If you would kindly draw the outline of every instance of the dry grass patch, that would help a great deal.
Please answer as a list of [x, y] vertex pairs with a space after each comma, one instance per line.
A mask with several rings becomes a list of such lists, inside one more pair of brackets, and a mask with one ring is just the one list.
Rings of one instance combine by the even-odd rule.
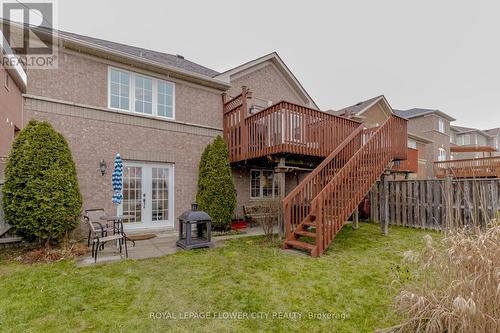
[[[425, 246], [421, 253], [406, 252], [404, 261], [408, 271], [417, 271], [412, 284], [404, 288], [396, 298], [395, 303], [398, 310], [406, 319], [401, 325], [391, 328], [385, 331], [404, 332], [468, 332], [483, 333], [498, 332], [500, 327], [500, 224], [496, 223], [483, 232], [478, 230], [474, 233], [465, 230], [451, 233], [443, 239], [441, 243], [434, 244], [431, 236], [424, 236]], [[396, 282], [402, 282], [404, 274], [399, 274]]]

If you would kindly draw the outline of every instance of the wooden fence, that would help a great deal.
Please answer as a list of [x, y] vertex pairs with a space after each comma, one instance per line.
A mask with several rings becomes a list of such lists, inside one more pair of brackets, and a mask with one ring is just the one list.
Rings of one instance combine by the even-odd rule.
[[456, 226], [473, 225], [485, 226], [485, 222], [496, 216], [499, 211], [500, 179], [473, 179], [459, 180], [448, 178], [444, 180], [383, 180], [376, 183], [370, 192], [371, 212], [371, 219], [375, 222], [385, 221], [385, 215], [389, 224], [442, 230]]
[[0, 177], [0, 230], [1, 230], [6, 226], [4, 220], [3, 210], [2, 195], [2, 191], [3, 181]]

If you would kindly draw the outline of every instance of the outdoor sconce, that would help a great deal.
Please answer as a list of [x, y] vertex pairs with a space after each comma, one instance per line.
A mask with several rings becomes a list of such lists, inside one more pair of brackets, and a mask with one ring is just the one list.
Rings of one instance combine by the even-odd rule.
[[104, 176], [107, 168], [106, 162], [105, 162], [103, 158], [100, 162], [99, 167], [100, 171], [102, 176]]

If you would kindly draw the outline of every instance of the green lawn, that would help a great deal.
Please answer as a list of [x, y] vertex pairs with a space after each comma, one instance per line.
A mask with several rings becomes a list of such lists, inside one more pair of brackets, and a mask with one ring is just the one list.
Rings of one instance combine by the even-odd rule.
[[[389, 304], [396, 291], [389, 287], [391, 278], [389, 272], [400, 260], [404, 251], [421, 247], [423, 235], [430, 232], [412, 229], [392, 227], [388, 237], [380, 236], [378, 226], [361, 222], [360, 229], [355, 231], [348, 225], [343, 229], [325, 255], [317, 259], [284, 252], [274, 246], [263, 246], [260, 238], [245, 238], [229, 241], [226, 246], [217, 249], [182, 252], [160, 258], [138, 261], [127, 261], [77, 269], [73, 261], [29, 266], [10, 262], [0, 262], [0, 330], [22, 332], [151, 332], [255, 332], [259, 331], [282, 332], [294, 331], [331, 332], [370, 332], [377, 328], [394, 325], [399, 320]], [[212, 318], [238, 312], [243, 316], [261, 316], [257, 319], [234, 319]], [[210, 312], [210, 319], [184, 319], [184, 313], [200, 314]], [[330, 314], [331, 318], [309, 318], [309, 313]], [[277, 318], [295, 311], [295, 318]], [[161, 319], [151, 319], [151, 313], [165, 316]]]

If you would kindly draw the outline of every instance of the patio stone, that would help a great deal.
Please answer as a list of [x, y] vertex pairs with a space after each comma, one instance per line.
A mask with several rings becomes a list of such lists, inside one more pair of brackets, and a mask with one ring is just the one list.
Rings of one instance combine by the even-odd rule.
[[[129, 259], [136, 260], [158, 257], [171, 254], [182, 250], [175, 245], [178, 237], [177, 233], [171, 231], [155, 233], [156, 237], [151, 239], [136, 241], [136, 246], [132, 247], [132, 242], [128, 242], [128, 253]], [[96, 264], [114, 262], [125, 259], [125, 250], [120, 254], [119, 249], [111, 242], [105, 245], [105, 250], [99, 251]], [[230, 239], [263, 235], [264, 233], [261, 227], [256, 227], [252, 228], [247, 228], [244, 234], [217, 236], [212, 238], [216, 248], [224, 246], [224, 241]], [[94, 264], [94, 260], [89, 253], [78, 261], [77, 266], [88, 266]]]

